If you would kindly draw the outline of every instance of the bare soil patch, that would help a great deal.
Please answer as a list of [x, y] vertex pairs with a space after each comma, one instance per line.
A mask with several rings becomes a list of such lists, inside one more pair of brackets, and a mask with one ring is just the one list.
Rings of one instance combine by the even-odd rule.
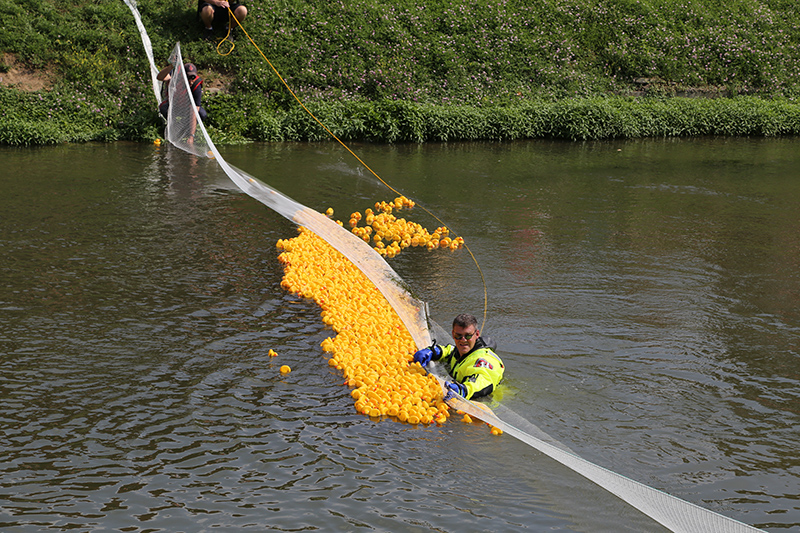
[[3, 53], [0, 62], [0, 84], [9, 87], [14, 87], [20, 90], [32, 92], [51, 88], [53, 76], [45, 70], [33, 70], [21, 64], [13, 54]]
[[200, 74], [204, 81], [204, 90], [208, 93], [215, 93], [220, 92], [227, 93], [229, 92], [229, 88], [233, 80], [233, 77], [224, 73], [215, 71], [208, 69], [201, 69]]

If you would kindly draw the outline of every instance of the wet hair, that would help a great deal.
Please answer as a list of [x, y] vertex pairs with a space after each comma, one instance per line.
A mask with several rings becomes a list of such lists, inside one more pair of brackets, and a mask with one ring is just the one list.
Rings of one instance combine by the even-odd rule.
[[475, 326], [477, 330], [477, 320], [475, 316], [468, 314], [458, 314], [453, 321], [453, 327], [458, 326], [462, 328], [466, 328], [470, 326]]

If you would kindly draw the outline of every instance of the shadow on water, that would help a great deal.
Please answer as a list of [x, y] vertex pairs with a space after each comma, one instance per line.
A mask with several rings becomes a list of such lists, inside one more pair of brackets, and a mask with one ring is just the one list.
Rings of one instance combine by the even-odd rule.
[[[415, 427], [357, 416], [341, 375], [326, 365], [319, 344], [328, 334], [314, 306], [282, 292], [275, 242], [296, 232], [289, 222], [237, 191], [214, 164], [172, 149], [123, 143], [0, 150], [5, 172], [0, 220], [0, 343], [3, 347], [0, 405], [4, 442], [0, 475], [0, 526], [7, 531], [61, 530], [198, 531], [217, 529], [449, 531], [463, 530], [662, 531], [659, 525], [523, 444], [454, 418], [442, 427]], [[510, 371], [498, 397], [506, 405], [595, 463], [712, 510], [768, 530], [798, 531], [798, 382], [800, 186], [796, 139], [682, 141], [353, 146], [385, 180], [436, 214], [467, 241], [477, 258], [490, 295], [486, 325]], [[224, 154], [228, 161], [318, 211], [333, 206], [338, 219], [394, 196], [338, 147], [327, 143], [229, 147]], [[482, 277], [466, 253], [431, 253], [414, 249], [391, 264], [431, 306], [436, 321], [446, 326], [459, 311], [483, 312]], [[407, 216], [432, 228], [439, 223], [416, 209]], [[277, 373], [281, 363], [293, 367], [288, 376]]]

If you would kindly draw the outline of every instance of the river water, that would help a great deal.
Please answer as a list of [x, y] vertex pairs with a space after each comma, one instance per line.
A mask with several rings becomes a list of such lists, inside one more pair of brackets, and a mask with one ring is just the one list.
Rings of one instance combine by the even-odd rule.
[[[456, 417], [442, 426], [419, 427], [357, 415], [341, 374], [327, 365], [319, 344], [328, 334], [314, 304], [284, 293], [275, 242], [296, 235], [292, 224], [238, 191], [214, 164], [168, 147], [118, 143], [0, 150], [0, 364], [0, 529], [5, 532], [62, 531], [176, 532], [225, 531], [665, 531], [645, 515], [509, 435], [493, 436], [483, 424], [466, 425]], [[800, 213], [800, 139], [695, 139], [584, 143], [538, 142], [379, 146], [350, 146], [385, 180], [439, 217], [466, 240], [478, 264], [466, 253], [412, 249], [389, 261], [445, 327], [458, 312], [471, 312], [486, 322], [481, 331], [496, 340], [508, 377], [493, 398], [593, 462], [708, 509], [769, 531], [800, 531]], [[331, 206], [339, 219], [394, 196], [339, 146], [326, 143], [225, 147], [226, 160], [319, 212]], [[417, 208], [405, 215], [433, 230], [439, 223]], [[283, 363], [294, 369], [286, 376], [277, 371]]]

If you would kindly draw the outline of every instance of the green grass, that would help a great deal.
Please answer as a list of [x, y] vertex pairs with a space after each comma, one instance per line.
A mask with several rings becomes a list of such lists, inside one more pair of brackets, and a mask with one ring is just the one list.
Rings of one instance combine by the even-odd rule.
[[[443, 2], [357, 0], [333, 2], [280, 0], [250, 3], [245, 28], [298, 95], [341, 139], [383, 142], [423, 142], [428, 140], [549, 138], [586, 139], [705, 135], [797, 135], [796, 102], [800, 92], [800, 9], [794, 1], [714, 0], [556, 0]], [[0, 0], [0, 49], [31, 68], [47, 70], [55, 80], [51, 89], [30, 93], [14, 88], [0, 88], [0, 143], [16, 145], [122, 139], [153, 140], [162, 128], [151, 92], [147, 63], [133, 18], [124, 1]], [[325, 139], [326, 135], [298, 106], [254, 47], [241, 35], [232, 54], [220, 56], [214, 46], [201, 40], [195, 0], [168, 1], [142, 0], [138, 3], [158, 60], [163, 63], [176, 40], [181, 42], [185, 58], [197, 64], [205, 76], [229, 80], [229, 92], [206, 96], [210, 129], [225, 142]], [[716, 98], [686, 98], [675, 96], [692, 89]]]

